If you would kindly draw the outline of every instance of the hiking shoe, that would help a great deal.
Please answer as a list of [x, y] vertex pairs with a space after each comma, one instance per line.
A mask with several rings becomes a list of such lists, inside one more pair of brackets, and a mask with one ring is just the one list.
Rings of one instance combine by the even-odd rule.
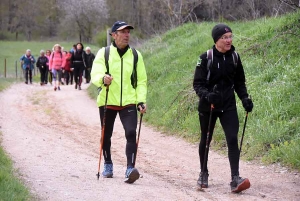
[[58, 86], [58, 90], [61, 90], [60, 87], [61, 86]]
[[104, 163], [104, 169], [102, 173], [102, 176], [105, 178], [112, 178], [113, 176], [113, 165], [112, 163], [108, 164]]
[[238, 193], [249, 188], [250, 188], [250, 182], [248, 178], [244, 178], [240, 177], [237, 175], [232, 177], [232, 182], [230, 182], [231, 190], [231, 192]]
[[197, 183], [198, 186], [202, 188], [208, 188], [208, 176], [209, 176], [208, 172], [200, 172], [199, 177]]
[[128, 167], [125, 173], [125, 178], [124, 182], [127, 183], [131, 184], [135, 182], [135, 181], [139, 179], [140, 175], [137, 169], [132, 167]]
[[54, 91], [58, 90], [57, 89], [57, 87], [54, 87]]

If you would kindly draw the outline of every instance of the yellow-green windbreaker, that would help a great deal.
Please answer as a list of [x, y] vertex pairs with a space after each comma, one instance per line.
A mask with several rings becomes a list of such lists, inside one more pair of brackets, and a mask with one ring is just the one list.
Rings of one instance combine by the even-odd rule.
[[[147, 78], [146, 71], [143, 59], [141, 53], [137, 50], [138, 56], [138, 60], [136, 69], [137, 73], [137, 86], [135, 90], [131, 83], [131, 77], [133, 70], [133, 54], [131, 48], [128, 49], [124, 55], [120, 57], [116, 47], [112, 45], [110, 47], [109, 62], [109, 73], [113, 78], [111, 85], [109, 87], [109, 91], [108, 96], [107, 105], [120, 106], [125, 106], [131, 104], [137, 104], [141, 102], [146, 103], [147, 87]], [[98, 107], [105, 105], [106, 89], [103, 83], [103, 78], [107, 70], [104, 56], [105, 48], [101, 48], [98, 52], [94, 60], [91, 73], [91, 79], [92, 83], [98, 87], [101, 87], [102, 89], [98, 95], [97, 100]]]

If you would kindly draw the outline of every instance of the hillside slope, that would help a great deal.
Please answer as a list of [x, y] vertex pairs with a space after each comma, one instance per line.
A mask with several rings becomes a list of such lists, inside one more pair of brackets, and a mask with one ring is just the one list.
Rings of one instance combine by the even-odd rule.
[[[282, 162], [289, 166], [299, 169], [300, 165], [300, 151], [300, 125], [299, 120], [300, 104], [300, 95], [298, 91], [300, 86], [299, 50], [300, 38], [300, 12], [276, 18], [266, 18], [255, 21], [248, 22], [228, 23], [234, 33], [234, 44], [241, 57], [245, 70], [247, 81], [248, 90], [252, 97], [255, 105], [254, 110], [249, 116], [244, 142], [243, 153], [248, 160], [262, 156], [264, 161], [273, 162]], [[168, 132], [175, 132], [192, 141], [198, 141], [200, 135], [197, 108], [198, 99], [192, 88], [192, 80], [198, 56], [212, 46], [211, 29], [217, 23], [204, 23], [198, 24], [190, 23], [155, 38], [143, 45], [141, 49], [147, 68], [149, 82], [148, 101], [149, 113], [145, 116], [148, 122]], [[213, 145], [218, 148], [226, 147], [224, 135], [218, 123], [215, 133]], [[238, 109], [241, 126], [243, 122], [245, 114], [239, 100]]]

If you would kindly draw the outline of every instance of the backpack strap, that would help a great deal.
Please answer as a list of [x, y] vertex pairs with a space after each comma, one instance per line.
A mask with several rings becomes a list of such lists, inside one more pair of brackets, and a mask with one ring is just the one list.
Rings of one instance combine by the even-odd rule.
[[131, 83], [134, 89], [137, 87], [137, 66], [138, 58], [138, 54], [135, 48], [130, 48], [132, 49], [133, 57], [133, 71], [131, 77]]
[[106, 46], [108, 47], [105, 47], [105, 51], [104, 55], [106, 68], [107, 68], [107, 72], [105, 73], [109, 74], [109, 63], [108, 62], [109, 60], [110, 46]]
[[[54, 56], [55, 51], [54, 51], [52, 55], [52, 59], [51, 57], [52, 61]], [[62, 58], [62, 52], [60, 52], [61, 60]]]
[[[208, 51], [207, 49], [207, 61], [208, 59], [207, 66], [207, 70], [208, 72], [207, 77], [207, 81], [209, 81], [210, 75], [210, 69], [213, 64], [213, 49], [209, 49]], [[238, 55], [236, 51], [233, 51], [232, 54], [233, 61], [235, 70], [236, 70], [238, 61]]]
[[[138, 58], [138, 54], [135, 48], [131, 48], [133, 55], [133, 71], [131, 77], [131, 83], [134, 89], [137, 87], [137, 66]], [[105, 73], [109, 74], [109, 62], [108, 62], [109, 60], [110, 46], [108, 46], [106, 47], [105, 48], [104, 56], [105, 60], [105, 64], [107, 69], [107, 72]]]
[[232, 54], [233, 61], [235, 69], [237, 68], [238, 56], [237, 52], [235, 50]]
[[208, 51], [207, 49], [207, 61], [208, 59], [207, 64], [207, 72], [208, 70], [207, 77], [207, 81], [209, 81], [210, 75], [210, 69], [213, 64], [213, 49], [209, 49]]

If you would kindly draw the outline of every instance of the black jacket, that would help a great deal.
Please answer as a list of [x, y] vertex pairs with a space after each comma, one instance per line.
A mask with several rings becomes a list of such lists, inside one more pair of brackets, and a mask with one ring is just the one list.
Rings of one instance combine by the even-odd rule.
[[92, 53], [88, 54], [86, 54], [86, 67], [88, 68], [92, 68], [93, 62], [95, 58], [95, 55]]
[[236, 103], [234, 91], [235, 91], [240, 99], [248, 97], [248, 95], [245, 83], [245, 76], [243, 68], [240, 58], [238, 56], [237, 67], [235, 67], [232, 55], [232, 53], [235, 49], [233, 45], [230, 50], [225, 53], [219, 52], [213, 45], [213, 63], [210, 69], [210, 77], [208, 81], [207, 80], [208, 69], [207, 68], [207, 63], [208, 61], [206, 52], [201, 55], [196, 67], [193, 84], [194, 89], [196, 93], [200, 99], [198, 109], [200, 111], [210, 111], [210, 105], [207, 100], [206, 96], [208, 93], [213, 91], [214, 86], [216, 86], [216, 90], [220, 93], [220, 104], [214, 106], [214, 111], [221, 111], [236, 110]]
[[71, 62], [73, 68], [82, 67], [86, 68], [87, 67], [86, 64], [86, 52], [84, 50], [78, 51], [77, 50], [72, 53]]
[[36, 64], [37, 67], [39, 68], [44, 67], [48, 67], [47, 63], [49, 62], [47, 57], [45, 56], [41, 56], [39, 57], [38, 58]]

